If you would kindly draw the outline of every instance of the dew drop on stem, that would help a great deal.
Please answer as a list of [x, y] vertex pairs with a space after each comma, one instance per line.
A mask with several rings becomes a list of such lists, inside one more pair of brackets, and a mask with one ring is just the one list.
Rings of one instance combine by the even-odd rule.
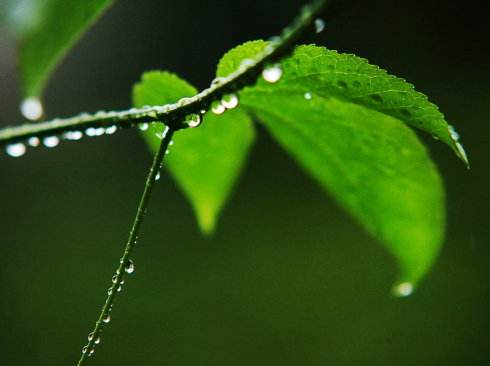
[[130, 258], [125, 265], [124, 269], [127, 274], [132, 274], [134, 272], [135, 268], [133, 261]]
[[59, 145], [60, 140], [59, 139], [57, 136], [48, 136], [43, 139], [43, 144], [44, 146], [49, 148], [53, 148]]
[[40, 139], [38, 137], [34, 136], [32, 137], [30, 137], [27, 141], [28, 145], [32, 147], [38, 147], [40, 144]]
[[214, 101], [211, 106], [211, 109], [214, 114], [219, 115], [224, 113], [226, 109], [226, 107], [220, 102], [222, 101]]
[[111, 317], [110, 314], [106, 314], [102, 320], [103, 322], [107, 324], [108, 323], [111, 321]]
[[26, 147], [24, 143], [15, 143], [6, 146], [6, 153], [10, 156], [15, 158], [23, 156], [26, 152]]
[[237, 107], [239, 103], [239, 100], [237, 95], [235, 94], [227, 94], [223, 96], [221, 103], [226, 109], [232, 109]]
[[200, 115], [196, 113], [193, 113], [186, 116], [184, 123], [188, 125], [188, 127], [193, 128], [198, 127], [201, 123], [201, 117]]

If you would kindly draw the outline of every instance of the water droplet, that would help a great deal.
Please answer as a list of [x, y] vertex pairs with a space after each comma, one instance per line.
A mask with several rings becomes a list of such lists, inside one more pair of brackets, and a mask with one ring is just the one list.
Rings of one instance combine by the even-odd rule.
[[448, 126], [448, 130], [452, 139], [455, 141], [459, 141], [460, 137], [459, 133], [455, 130], [454, 126], [450, 125]]
[[274, 83], [278, 82], [281, 78], [283, 73], [281, 66], [279, 64], [275, 64], [264, 69], [262, 73], [262, 78], [263, 76], [264, 80], [270, 83]]
[[22, 115], [26, 118], [30, 120], [37, 120], [41, 118], [44, 112], [42, 103], [41, 102], [39, 98], [33, 97], [29, 97], [22, 102], [20, 108]]
[[120, 285], [117, 289], [118, 292], [121, 292], [122, 290], [122, 285]]
[[195, 113], [191, 114], [187, 115], [184, 122], [186, 124], [191, 128], [194, 128], [199, 126], [201, 123], [201, 117], [199, 114]]
[[312, 98], [312, 94], [311, 92], [307, 92], [304, 94], [304, 98], [307, 100], [311, 100]]
[[43, 144], [45, 147], [52, 148], [57, 147], [60, 141], [58, 137], [56, 136], [48, 136], [43, 139]]
[[220, 102], [222, 101], [214, 101], [211, 106], [211, 109], [213, 113], [219, 115], [224, 113], [226, 109], [225, 106]]
[[92, 356], [95, 351], [95, 349], [93, 348], [89, 351], [89, 355], [88, 353], [89, 357]]
[[83, 347], [81, 352], [83, 353], [81, 354], [85, 354], [87, 352], [88, 348], [89, 347], [85, 346]]
[[112, 283], [116, 283], [118, 280], [118, 275], [114, 275], [112, 278]]
[[15, 143], [6, 146], [6, 152], [9, 156], [14, 157], [20, 157], [24, 155], [26, 151], [26, 146], [22, 143]]
[[141, 131], [145, 131], [148, 130], [149, 126], [148, 123], [141, 123], [143, 124], [139, 124], [138, 127]]
[[397, 285], [393, 288], [393, 292], [395, 296], [400, 297], [406, 297], [410, 296], [413, 292], [414, 291], [414, 287], [412, 283], [408, 282], [402, 282]]
[[135, 268], [133, 261], [129, 259], [126, 264], [124, 269], [126, 273], [131, 274], [134, 272]]
[[325, 25], [326, 25], [324, 20], [319, 18], [317, 19], [316, 19], [314, 23], [315, 27], [315, 31], [316, 33], [320, 33], [325, 29]]
[[223, 96], [221, 103], [225, 108], [230, 109], [236, 108], [238, 106], [239, 102], [238, 96], [235, 94], [228, 94]]
[[113, 291], [112, 287], [110, 287], [107, 291], [107, 293], [109, 296], [112, 295]]
[[70, 140], [75, 141], [79, 140], [83, 137], [83, 133], [80, 131], [67, 131], [63, 136], [66, 140]]
[[155, 181], [159, 181], [161, 177], [161, 176], [160, 172], [158, 172], [155, 177]]
[[117, 130], [117, 126], [115, 125], [111, 125], [113, 126], [106, 127], [105, 130], [105, 134], [111, 135], [115, 133]]
[[96, 340], [95, 338], [94, 344], [96, 344], [96, 345], [100, 344], [101, 340], [101, 339], [99, 336]]
[[32, 147], [36, 147], [40, 145], [40, 139], [38, 137], [32, 136], [34, 137], [30, 137], [27, 142], [28, 142], [28, 145]]
[[107, 324], [108, 323], [111, 321], [111, 317], [110, 314], [106, 314], [102, 320], [103, 322]]

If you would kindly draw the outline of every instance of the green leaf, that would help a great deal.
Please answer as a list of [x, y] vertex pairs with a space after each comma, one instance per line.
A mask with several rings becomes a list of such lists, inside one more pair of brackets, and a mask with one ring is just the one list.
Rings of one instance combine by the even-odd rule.
[[[228, 111], [223, 115], [206, 114], [202, 123], [199, 127], [176, 132], [173, 145], [167, 158], [165, 165], [191, 203], [196, 214], [200, 228], [205, 233], [211, 233], [215, 227], [218, 216], [228, 198], [245, 162], [249, 150], [254, 140], [254, 128], [251, 120], [242, 110], [236, 109]], [[161, 105], [174, 102], [183, 97], [190, 97], [196, 93], [196, 89], [175, 75], [164, 72], [149, 72], [144, 74], [141, 82], [134, 87], [133, 94], [134, 106], [153, 105]], [[163, 126], [152, 125], [144, 134], [146, 140], [153, 151], [157, 150], [160, 140], [155, 136], [162, 132]]]
[[[255, 86], [244, 89], [240, 94], [240, 105], [258, 116], [271, 133], [305, 170], [311, 174], [339, 203], [392, 253], [399, 263], [400, 268], [399, 285], [395, 288], [397, 295], [407, 295], [431, 267], [440, 249], [444, 232], [444, 192], [441, 179], [425, 148], [406, 124], [413, 125], [428, 131], [454, 147], [446, 123], [436, 107], [408, 84], [352, 55], [342, 55], [316, 46], [300, 46], [292, 55], [281, 62], [283, 77], [275, 84], [260, 79]], [[227, 75], [246, 58], [252, 58], [267, 43], [259, 41], [240, 46], [228, 53], [219, 63], [219, 76]]]
[[51, 73], [67, 51], [78, 40], [82, 34], [102, 13], [114, 0], [7, 0], [2, 6], [2, 11], [4, 15], [2, 19], [17, 37], [19, 44], [19, 65], [21, 78], [23, 97], [39, 97]]
[[[280, 82], [273, 86], [274, 90], [284, 90], [315, 94], [328, 97], [333, 96], [378, 111], [396, 118], [412, 126], [425, 131], [450, 146], [463, 161], [468, 164], [466, 154], [453, 129], [445, 120], [444, 115], [439, 111], [438, 107], [429, 101], [426, 95], [416, 91], [413, 85], [404, 80], [391, 75], [384, 70], [368, 63], [368, 61], [351, 54], [343, 54], [320, 47], [309, 45], [297, 47], [292, 56], [285, 58], [281, 63], [284, 73]], [[247, 58], [252, 58], [268, 44], [260, 40], [246, 43], [233, 49], [223, 57], [219, 64], [219, 76], [225, 76], [237, 69], [242, 61]], [[271, 89], [271, 85], [261, 79], [255, 88], [262, 88]]]

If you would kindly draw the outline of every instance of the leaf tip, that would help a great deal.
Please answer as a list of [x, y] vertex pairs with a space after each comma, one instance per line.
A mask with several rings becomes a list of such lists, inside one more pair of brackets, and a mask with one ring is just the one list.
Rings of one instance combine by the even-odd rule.
[[195, 212], [198, 225], [201, 232], [204, 236], [211, 236], [214, 232], [216, 227], [217, 219], [217, 214], [212, 208], [212, 207], [206, 204], [202, 204], [204, 205], [199, 205], [195, 207]]

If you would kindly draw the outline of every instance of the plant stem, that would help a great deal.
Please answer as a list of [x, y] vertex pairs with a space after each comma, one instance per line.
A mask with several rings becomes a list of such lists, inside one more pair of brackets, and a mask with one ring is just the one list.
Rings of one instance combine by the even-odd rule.
[[229, 75], [191, 98], [185, 98], [176, 103], [163, 106], [150, 106], [138, 109], [134, 108], [123, 111], [100, 111], [94, 114], [81, 114], [73, 117], [62, 119], [57, 119], [40, 123], [25, 124], [17, 127], [10, 127], [0, 130], [0, 146], [24, 141], [31, 137], [43, 137], [57, 135], [71, 131], [84, 131], [88, 128], [94, 128], [115, 126], [119, 128], [133, 127], [141, 123], [164, 121], [166, 125], [171, 127], [174, 131], [188, 127], [182, 123], [186, 115], [208, 109], [213, 101], [219, 99], [225, 94], [239, 91], [243, 87], [254, 83], [266, 65], [276, 61], [292, 50], [297, 41], [308, 32], [313, 32], [313, 22], [331, 1], [325, 0], [316, 0], [303, 8], [299, 16], [288, 26], [282, 32], [280, 36], [274, 38], [266, 49], [248, 63]]
[[138, 238], [141, 226], [146, 213], [150, 198], [156, 178], [160, 171], [162, 166], [164, 157], [173, 136], [174, 130], [168, 127], [165, 131], [158, 151], [155, 155], [149, 172], [147, 176], [144, 188], [126, 245], [110, 287], [108, 291], [108, 294], [94, 328], [84, 349], [77, 365], [81, 366], [91, 354], [94, 350], [104, 326], [108, 321], [111, 310], [127, 271], [128, 264], [132, 264], [131, 259], [131, 255]]

